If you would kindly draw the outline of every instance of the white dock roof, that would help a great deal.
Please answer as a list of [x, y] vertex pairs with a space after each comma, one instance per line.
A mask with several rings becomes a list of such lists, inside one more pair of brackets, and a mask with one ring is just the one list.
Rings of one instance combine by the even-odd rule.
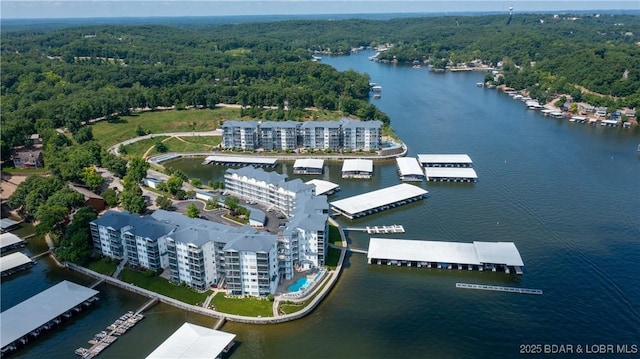
[[329, 192], [338, 188], [339, 186], [338, 184], [328, 181], [316, 179], [315, 179], [308, 181], [304, 183], [307, 184], [315, 186], [315, 194], [317, 195], [321, 195], [325, 193]]
[[345, 159], [342, 168], [342, 172], [352, 172], [356, 171], [361, 172], [373, 172], [373, 161], [365, 159]]
[[477, 174], [473, 168], [455, 167], [425, 167], [425, 173], [428, 178], [434, 177], [439, 178], [469, 178], [478, 179]]
[[272, 165], [276, 164], [277, 160], [276, 158], [265, 157], [233, 156], [228, 156], [212, 155], [214, 156], [209, 156], [205, 158], [205, 162], [216, 162], [235, 163], [258, 164]]
[[412, 240], [377, 238], [371, 238], [367, 255], [369, 259], [403, 260], [407, 261], [430, 262], [479, 265], [486, 264], [500, 264], [512, 266], [524, 266], [518, 250], [513, 242], [476, 242], [470, 243]]
[[396, 159], [399, 171], [402, 176], [424, 176], [424, 172], [423, 169], [415, 158], [409, 157], [398, 157]]
[[184, 359], [217, 358], [223, 351], [235, 338], [235, 334], [232, 334], [188, 323], [185, 323], [150, 354], [145, 358], [150, 359]]
[[97, 295], [98, 291], [65, 280], [50, 288], [45, 290], [34, 296], [8, 309], [0, 314], [0, 320], [3, 324], [0, 327], [1, 347], [8, 345], [25, 335], [75, 307], [87, 300]]
[[427, 194], [428, 191], [413, 185], [404, 183], [393, 186], [336, 201], [330, 203], [330, 205], [337, 208], [341, 211], [346, 213], [353, 214], [363, 212], [386, 205], [398, 202], [418, 196]]
[[30, 258], [24, 254], [19, 252], [15, 252], [5, 256], [0, 257], [0, 273], [31, 262]]
[[312, 159], [308, 158], [310, 159], [297, 159], [294, 164], [292, 168], [313, 168], [322, 169], [324, 164], [324, 160], [322, 159]]
[[21, 238], [11, 233], [4, 233], [0, 234], [0, 248], [2, 248], [13, 245], [17, 243], [19, 243], [23, 241]]
[[471, 158], [466, 154], [417, 154], [419, 162], [423, 164], [426, 163], [472, 163]]

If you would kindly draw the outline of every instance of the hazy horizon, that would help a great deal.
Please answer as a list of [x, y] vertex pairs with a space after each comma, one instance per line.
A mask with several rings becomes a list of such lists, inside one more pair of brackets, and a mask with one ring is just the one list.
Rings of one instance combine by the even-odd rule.
[[212, 0], [206, 1], [151, 1], [147, 0], [135, 1], [104, 0], [100, 1], [84, 1], [73, 0], [51, 1], [22, 0], [20, 1], [0, 1], [0, 19], [48, 19], [158, 17], [180, 17], [282, 15], [344, 15], [434, 13], [508, 12], [511, 6], [514, 12], [550, 12], [631, 10], [636, 11], [640, 10], [640, 1], [578, 1], [572, 0], [556, 1], [550, 0], [528, 1], [437, 1], [425, 0], [401, 1], [377, 0], [323, 1], [319, 0], [261, 1], [247, 0], [225, 1]]

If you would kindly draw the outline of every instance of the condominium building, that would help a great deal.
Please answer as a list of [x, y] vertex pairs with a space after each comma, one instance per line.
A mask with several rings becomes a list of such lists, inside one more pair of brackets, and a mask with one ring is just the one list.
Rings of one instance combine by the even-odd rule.
[[301, 135], [303, 139], [303, 147], [306, 149], [337, 150], [341, 148], [342, 137], [341, 134], [341, 123], [337, 121], [309, 121], [302, 124], [301, 129]]
[[238, 236], [225, 245], [224, 250], [226, 274], [226, 286], [228, 294], [237, 295], [265, 296], [269, 294], [275, 293], [279, 282], [279, 269], [276, 245], [277, 241], [277, 236], [262, 232], [261, 234]]
[[253, 150], [259, 148], [266, 150], [293, 150], [298, 148], [328, 150], [338, 150], [342, 149], [355, 150], [379, 150], [381, 146], [381, 129], [382, 123], [378, 121], [361, 121], [348, 118], [343, 118], [338, 121], [309, 121], [302, 123], [291, 121], [274, 122], [270, 121], [263, 122], [245, 121], [225, 121], [222, 126], [223, 132], [223, 145], [225, 149], [232, 149]]
[[258, 125], [255, 121], [231, 121], [225, 121], [222, 126], [223, 134], [223, 145], [225, 149], [239, 149], [247, 151], [252, 151], [258, 147], [258, 135], [257, 131]]
[[284, 121], [282, 122], [268, 122], [260, 123], [258, 128], [259, 138], [259, 146], [265, 150], [295, 150], [298, 146], [298, 129], [301, 125], [300, 123], [292, 121]]
[[368, 151], [371, 150], [379, 150], [381, 147], [381, 127], [382, 123], [379, 121], [357, 121], [345, 118], [340, 121], [341, 122], [343, 138], [343, 149], [360, 150]]
[[262, 169], [255, 168], [252, 166], [247, 166], [239, 169], [228, 169], [224, 175], [226, 191], [238, 197], [256, 201], [266, 206], [275, 208], [290, 216], [295, 208], [295, 200], [296, 196], [305, 195], [311, 196], [314, 190], [314, 186], [306, 184], [299, 179], [288, 181], [286, 175], [273, 172], [267, 172]]

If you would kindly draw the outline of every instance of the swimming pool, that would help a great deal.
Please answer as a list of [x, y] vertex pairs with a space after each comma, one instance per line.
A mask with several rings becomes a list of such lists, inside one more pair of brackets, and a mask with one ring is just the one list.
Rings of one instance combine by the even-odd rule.
[[305, 287], [307, 283], [307, 278], [305, 277], [303, 277], [299, 279], [295, 283], [288, 287], [288, 290], [292, 292], [295, 292], [300, 290], [300, 288]]

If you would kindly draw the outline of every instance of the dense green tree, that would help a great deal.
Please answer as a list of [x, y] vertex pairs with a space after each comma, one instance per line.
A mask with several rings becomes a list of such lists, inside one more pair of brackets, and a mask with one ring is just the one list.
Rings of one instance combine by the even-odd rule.
[[97, 214], [90, 207], [83, 207], [73, 214], [71, 223], [66, 229], [63, 239], [56, 251], [56, 255], [60, 260], [73, 262], [79, 264], [84, 264], [90, 257], [92, 253], [92, 245], [91, 236], [89, 230], [89, 223], [97, 218]]
[[54, 193], [47, 199], [46, 204], [48, 206], [55, 206], [64, 207], [69, 209], [78, 207], [82, 205], [84, 201], [84, 196], [76, 191], [71, 189], [67, 187], [63, 187]]
[[141, 181], [147, 176], [147, 172], [150, 167], [149, 163], [140, 157], [135, 157], [130, 159], [129, 164], [127, 171], [127, 175], [137, 183]]
[[95, 192], [97, 190], [104, 184], [105, 180], [101, 174], [96, 171], [95, 167], [84, 167], [82, 174], [82, 180], [85, 185]]
[[199, 218], [200, 216], [200, 211], [197, 206], [193, 203], [189, 203], [186, 208], [185, 215], [191, 218]]
[[80, 144], [87, 142], [93, 139], [93, 135], [91, 127], [87, 126], [84, 126], [76, 131], [73, 135], [73, 138]]
[[61, 206], [44, 204], [38, 207], [34, 217], [39, 221], [35, 228], [37, 234], [43, 234], [49, 231], [66, 218], [69, 212], [68, 208]]
[[129, 172], [122, 180], [123, 190], [119, 197], [121, 203], [124, 209], [132, 213], [142, 213], [146, 210], [146, 205], [142, 190], [138, 184], [139, 180], [137, 182]]
[[231, 210], [234, 211], [239, 207], [239, 200], [237, 197], [233, 196], [228, 196], [225, 200], [225, 206]]
[[201, 187], [202, 185], [202, 181], [198, 178], [195, 178], [191, 179], [191, 184], [195, 187]]
[[116, 207], [119, 203], [118, 197], [116, 191], [110, 188], [109, 188], [105, 190], [100, 194], [104, 199], [108, 207], [113, 208], [111, 207]]
[[14, 192], [9, 198], [7, 204], [14, 209], [21, 209], [22, 213], [28, 216], [33, 216], [40, 205], [44, 204], [51, 196], [63, 187], [62, 182], [55, 178], [38, 176], [29, 176], [25, 181], [19, 184]]
[[158, 196], [158, 197], [156, 200], [156, 204], [159, 208], [164, 210], [168, 210], [171, 208], [172, 204], [172, 203], [171, 199], [165, 196]]
[[167, 191], [174, 195], [178, 192], [177, 191], [181, 189], [183, 184], [183, 179], [174, 174], [169, 177], [167, 181], [166, 180]]

